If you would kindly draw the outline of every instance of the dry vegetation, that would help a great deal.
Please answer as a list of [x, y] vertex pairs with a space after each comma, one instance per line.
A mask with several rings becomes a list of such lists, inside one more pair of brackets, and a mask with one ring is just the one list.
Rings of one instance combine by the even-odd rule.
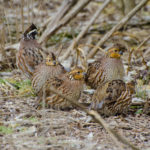
[[[32, 90], [30, 80], [25, 79], [23, 75], [21, 75], [16, 66], [16, 54], [20, 37], [23, 32], [32, 22], [37, 25], [39, 32], [38, 38], [46, 50], [57, 52], [58, 47], [62, 46], [61, 59], [66, 68], [69, 68], [71, 63], [76, 59], [75, 51], [73, 41], [78, 46], [84, 50], [84, 55], [87, 56], [92, 49], [104, 35], [110, 31], [119, 21], [123, 17], [115, 3], [109, 3], [85, 33], [83, 37], [77, 41], [74, 40], [85, 27], [93, 17], [95, 13], [103, 4], [103, 0], [94, 0], [88, 3], [85, 6], [76, 16], [67, 20], [65, 15], [69, 14], [70, 10], [75, 3], [68, 7], [66, 14], [58, 14], [64, 2], [57, 0], [0, 0], [0, 149], [5, 150], [46, 150], [61, 149], [74, 150], [78, 149], [89, 150], [118, 150], [121, 148], [114, 143], [109, 134], [103, 128], [84, 112], [78, 109], [67, 111], [57, 111], [50, 109], [36, 110], [34, 106], [36, 101], [36, 96]], [[148, 2], [141, 10], [136, 13], [129, 22], [111, 35], [101, 46], [104, 49], [109, 47], [113, 44], [118, 42], [123, 44], [128, 50], [123, 56], [123, 60], [127, 75], [126, 80], [136, 82], [136, 93], [133, 99], [133, 103], [128, 114], [125, 116], [115, 116], [104, 118], [110, 127], [140, 149], [147, 150], [150, 148], [150, 73], [149, 65], [150, 57], [150, 28], [150, 2]], [[61, 24], [59, 28], [49, 36], [43, 40], [43, 34], [46, 29], [52, 30], [55, 26]], [[80, 100], [89, 104], [91, 95], [86, 93], [84, 93]], [[63, 60], [66, 56], [66, 52], [71, 48], [71, 55], [73, 59], [67, 59]], [[97, 58], [101, 55], [102, 51], [100, 49], [93, 59]], [[142, 1], [136, 0], [136, 4]], [[65, 19], [68, 22], [64, 23]], [[51, 20], [53, 23], [49, 24]], [[60, 22], [59, 19], [63, 18]], [[128, 146], [126, 149], [130, 149]]]

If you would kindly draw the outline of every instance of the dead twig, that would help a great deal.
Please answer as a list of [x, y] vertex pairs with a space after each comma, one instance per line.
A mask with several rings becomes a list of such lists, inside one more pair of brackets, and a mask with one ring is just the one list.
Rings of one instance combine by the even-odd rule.
[[128, 62], [127, 74], [127, 76], [131, 68], [131, 60], [134, 49], [132, 49], [129, 51]]
[[4, 50], [7, 51], [5, 50], [10, 50], [14, 49], [15, 50], [19, 50], [19, 45], [21, 44], [18, 43], [13, 44], [8, 46], [5, 46]]
[[88, 56], [88, 58], [91, 58], [97, 53], [98, 49], [97, 47], [101, 47], [112, 35], [114, 32], [118, 30], [126, 24], [136, 13], [138, 11], [149, 1], [147, 0], [143, 0], [132, 10], [122, 19], [120, 19], [122, 20], [117, 23], [119, 24], [117, 24], [106, 34], [104, 36], [97, 44], [90, 52]]
[[[41, 43], [45, 41], [45, 43], [52, 34], [53, 34], [60, 28], [66, 24], [78, 14], [80, 10], [81, 11], [90, 1], [91, 0], [81, 0], [83, 1], [78, 1], [78, 2], [70, 12], [71, 13], [69, 13], [62, 18], [61, 17], [63, 16], [63, 15], [59, 18], [61, 18], [62, 19], [58, 21], [60, 22], [57, 22], [53, 27], [52, 25], [50, 29], [49, 26], [47, 28], [43, 33], [39, 40], [39, 43]], [[73, 5], [71, 4], [73, 3], [77, 0], [72, 0], [70, 4]], [[71, 7], [70, 5], [69, 5], [67, 12]], [[56, 15], [55, 18], [56, 20]], [[68, 2], [70, 2], [69, 0]]]
[[146, 68], [146, 70], [149, 70], [149, 66], [148, 66], [142, 53], [141, 54], [142, 58], [142, 62]]
[[14, 98], [19, 98], [28, 97], [28, 95], [24, 95], [20, 96], [21, 95], [17, 95], [13, 96], [2, 96], [1, 95], [0, 100], [3, 99], [1, 100], [5, 99]]
[[129, 52], [128, 62], [127, 75], [129, 73], [131, 65], [131, 61], [133, 52], [136, 51], [137, 52], [138, 50], [142, 58], [142, 62], [146, 68], [147, 71], [149, 68], [150, 67], [148, 67], [143, 55], [142, 51], [140, 51], [140, 49], [150, 38], [150, 36], [149, 36], [143, 41], [142, 41], [136, 49], [131, 49]]
[[[132, 102], [131, 106], [144, 106], [146, 102], [144, 101], [142, 102]], [[150, 102], [149, 103], [150, 105]]]
[[44, 84], [42, 91], [43, 90], [42, 105], [42, 108], [44, 112], [43, 115], [44, 120], [46, 115], [45, 110], [45, 103], [46, 91], [45, 93], [46, 88]]
[[111, 0], [106, 0], [108, 1], [105, 1], [103, 5], [100, 7], [99, 8], [89, 22], [88, 24], [87, 22], [87, 24], [80, 33], [77, 37], [71, 44], [65, 53], [60, 59], [61, 60], [65, 60], [69, 55], [72, 49], [73, 51], [74, 48], [82, 37], [83, 37], [89, 28], [93, 23], [94, 21], [95, 23], [95, 21], [104, 9], [109, 4]]
[[137, 50], [139, 50], [150, 38], [150, 36], [149, 36], [143, 41], [142, 41], [136, 49]]
[[52, 87], [51, 86], [50, 90], [55, 93], [62, 97], [63, 98], [64, 98], [68, 101], [74, 105], [78, 107], [83, 111], [85, 112], [89, 115], [101, 125], [102, 125], [105, 130], [109, 133], [111, 137], [114, 141], [121, 149], [125, 149], [122, 144], [124, 144], [134, 150], [139, 150], [139, 149], [129, 142], [123, 137], [118, 133], [109, 127], [109, 126], [104, 120], [98, 113], [97, 111], [87, 109], [87, 107], [81, 104], [76, 101], [74, 101], [65, 96], [54, 88]]
[[140, 51], [140, 49], [150, 38], [150, 36], [148, 36], [144, 41], [139, 44], [139, 46], [135, 49], [138, 50], [142, 58], [142, 62], [146, 68], [147, 71], [149, 68], [150, 67], [148, 67], [143, 55], [142, 51]]
[[[80, 43], [79, 48], [85, 46], [89, 46], [87, 47], [93, 48], [96, 46], [92, 44], [81, 44]], [[97, 48], [104, 53], [105, 53], [105, 50], [103, 48], [99, 47]]]
[[0, 72], [0, 77], [3, 76], [12, 76], [14, 74], [11, 72]]

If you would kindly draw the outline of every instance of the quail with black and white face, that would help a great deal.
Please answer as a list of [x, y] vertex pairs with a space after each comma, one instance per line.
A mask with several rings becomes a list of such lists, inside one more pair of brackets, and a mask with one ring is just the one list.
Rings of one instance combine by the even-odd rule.
[[40, 44], [39, 44], [35, 38], [37, 34], [37, 29], [35, 25], [33, 23], [24, 33], [21, 38], [19, 50], [17, 54], [17, 65], [18, 67], [26, 77], [30, 79], [32, 76], [36, 66], [39, 65], [48, 54], [42, 49]]

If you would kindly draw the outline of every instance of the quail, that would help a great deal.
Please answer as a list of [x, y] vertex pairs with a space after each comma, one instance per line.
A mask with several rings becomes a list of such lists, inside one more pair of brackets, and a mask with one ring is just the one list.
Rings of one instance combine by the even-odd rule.
[[36, 37], [37, 33], [37, 29], [35, 25], [33, 23], [23, 34], [22, 38], [21, 38], [19, 50], [16, 56], [17, 62], [16, 60], [18, 68], [20, 69], [27, 78], [31, 79], [32, 76], [36, 66], [40, 64], [47, 55], [47, 53], [42, 49], [40, 44], [37, 41], [35, 37]]
[[34, 72], [33, 73], [32, 82], [32, 86], [37, 94], [41, 89], [42, 87], [46, 82], [47, 80], [53, 77], [56, 77], [60, 75], [60, 74], [64, 74], [66, 72], [64, 68], [58, 61], [55, 55], [51, 52], [42, 63], [37, 66], [36, 67]]
[[[72, 108], [73, 107], [71, 103], [64, 98], [52, 92], [50, 89], [52, 87], [59, 91], [62, 94], [68, 98], [73, 100], [74, 101], [78, 101], [78, 100], [80, 97], [81, 92], [83, 91], [84, 81], [85, 74], [84, 70], [80, 67], [76, 67], [69, 72], [67, 72], [58, 77], [51, 78], [44, 84], [45, 88], [45, 90], [46, 96], [45, 94], [46, 100], [46, 105], [51, 108], [55, 109], [59, 109], [63, 110], [68, 108]], [[39, 102], [41, 101], [42, 97], [42, 90], [39, 98]]]
[[109, 82], [105, 83], [97, 88], [92, 98], [92, 102], [90, 108], [96, 110], [102, 114], [108, 116], [119, 114], [125, 114], [128, 110], [132, 100], [132, 95], [134, 92], [134, 86], [129, 86], [131, 85], [127, 84], [123, 81], [119, 79], [117, 80], [113, 80]]
[[105, 56], [88, 65], [87, 74], [85, 80], [86, 84], [90, 86], [92, 87], [90, 88], [96, 89], [96, 88], [104, 83], [117, 79], [121, 79], [122, 80], [125, 74], [124, 67], [121, 59], [122, 51], [117, 47], [112, 47], [114, 48], [110, 48], [105, 55]]

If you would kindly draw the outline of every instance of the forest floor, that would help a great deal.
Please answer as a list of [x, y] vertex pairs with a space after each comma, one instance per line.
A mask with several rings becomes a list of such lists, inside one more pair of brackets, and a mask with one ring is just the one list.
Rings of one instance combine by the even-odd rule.
[[[110, 136], [99, 124], [94, 122], [91, 118], [82, 111], [75, 109], [68, 111], [56, 111], [51, 109], [41, 110], [36, 110], [33, 106], [35, 102], [35, 98], [18, 98], [3, 100], [0, 103], [1, 114], [2, 118], [1, 119], [2, 123], [0, 127], [0, 135], [2, 142], [0, 149], [5, 150], [38, 150], [59, 149], [63, 149], [74, 150], [78, 149], [97, 150], [119, 150], [115, 144], [112, 140]], [[119, 116], [115, 116], [104, 118], [111, 128], [115, 130], [139, 148], [144, 150], [149, 149], [150, 145], [150, 116], [143, 114], [129, 114], [125, 117]]]

